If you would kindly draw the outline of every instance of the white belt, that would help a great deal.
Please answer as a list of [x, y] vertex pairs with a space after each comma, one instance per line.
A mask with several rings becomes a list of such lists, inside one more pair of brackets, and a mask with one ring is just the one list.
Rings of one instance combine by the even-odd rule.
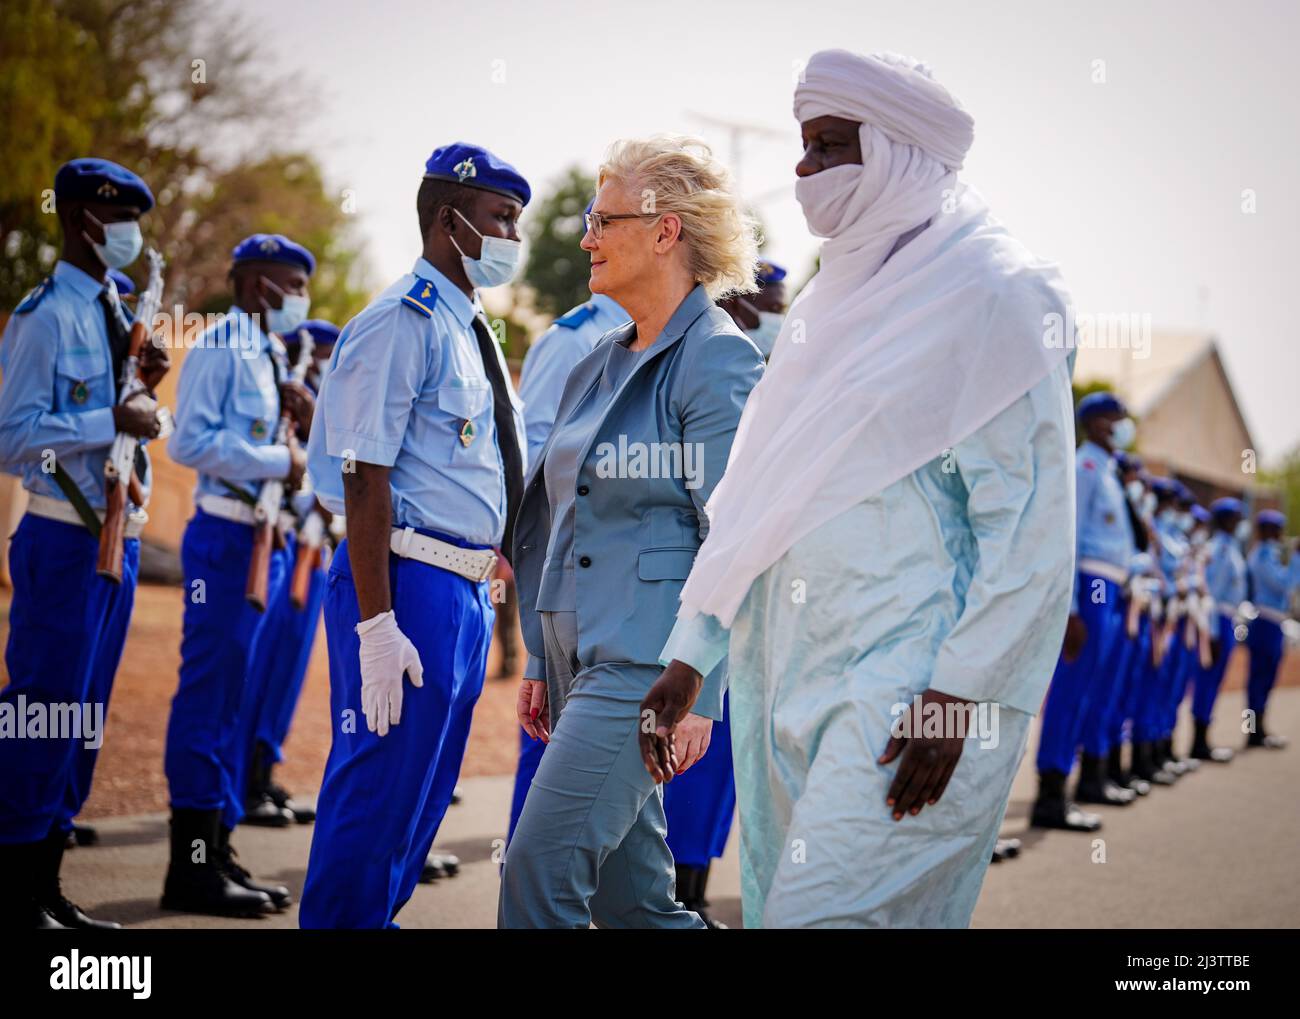
[[[85, 528], [85, 523], [70, 502], [36, 493], [29, 492], [27, 512], [35, 516], [70, 524]], [[149, 516], [143, 509], [136, 508], [128, 514], [125, 529], [125, 538], [138, 538]], [[105, 515], [104, 510], [94, 510], [102, 524]]]
[[225, 497], [212, 494], [206, 494], [199, 497], [198, 505], [205, 513], [234, 522], [253, 525], [255, 520], [253, 507], [234, 497]]
[[498, 556], [492, 549], [466, 549], [417, 532], [411, 526], [404, 529], [393, 528], [389, 545], [392, 552], [404, 558], [410, 558], [455, 573], [472, 581], [483, 582], [491, 577], [497, 564]]
[[1110, 580], [1119, 585], [1125, 584], [1130, 574], [1125, 567], [1117, 566], [1102, 560], [1089, 558], [1083, 558], [1078, 561], [1077, 568], [1079, 572], [1084, 572]]
[[1259, 617], [1279, 625], [1283, 624], [1289, 617], [1287, 613], [1281, 610], [1273, 609], [1268, 607], [1256, 605], [1256, 610]]
[[1229, 619], [1233, 619], [1238, 615], [1239, 606], [1230, 604], [1225, 602], [1221, 602], [1217, 604], [1217, 609], [1222, 616]]

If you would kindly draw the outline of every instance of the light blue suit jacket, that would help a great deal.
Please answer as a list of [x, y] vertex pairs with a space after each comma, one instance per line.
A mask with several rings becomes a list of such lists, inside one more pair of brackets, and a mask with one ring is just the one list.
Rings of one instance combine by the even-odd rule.
[[[654, 665], [675, 621], [680, 591], [709, 528], [703, 507], [723, 473], [745, 401], [763, 373], [763, 359], [757, 348], [698, 285], [681, 303], [660, 334], [616, 392], [581, 456], [576, 484], [574, 540], [578, 658], [583, 666], [614, 662]], [[513, 558], [524, 638], [530, 654], [529, 676], [540, 678], [545, 652], [539, 616], [535, 609], [551, 528], [551, 511], [544, 478], [544, 465], [556, 432], [600, 378], [610, 343], [631, 337], [636, 325], [629, 323], [606, 334], [569, 375], [556, 416], [556, 427], [530, 468], [516, 526]], [[693, 711], [714, 719], [721, 719], [725, 661], [708, 675]]]

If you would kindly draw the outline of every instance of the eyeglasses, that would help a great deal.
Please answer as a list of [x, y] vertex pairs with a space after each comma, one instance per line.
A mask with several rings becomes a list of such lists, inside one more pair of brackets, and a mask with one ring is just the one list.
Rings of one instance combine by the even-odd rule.
[[654, 219], [663, 214], [606, 214], [591, 212], [584, 215], [586, 228], [591, 232], [596, 239], [602, 239], [605, 225], [614, 221], [647, 218]]

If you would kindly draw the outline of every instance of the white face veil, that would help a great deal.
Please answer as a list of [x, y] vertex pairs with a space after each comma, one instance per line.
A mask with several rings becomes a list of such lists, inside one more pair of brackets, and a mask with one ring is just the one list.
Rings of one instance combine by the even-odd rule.
[[[776, 341], [769, 369], [746, 403], [725, 473], [707, 507], [711, 527], [682, 593], [680, 617], [711, 614], [729, 627], [754, 580], [802, 538], [839, 514], [908, 475], [976, 431], [1047, 376], [1071, 351], [1059, 341], [1070, 298], [1054, 266], [1036, 259], [990, 216], [983, 198], [956, 178], [973, 137], [973, 120], [916, 60], [889, 55], [865, 57], [838, 50], [815, 53], [795, 94], [795, 116], [801, 122], [828, 114], [860, 122], [863, 165], [833, 168], [802, 181], [798, 194], [814, 231], [825, 237], [820, 270], [793, 302]], [[894, 252], [900, 236], [928, 223], [918, 235]], [[830, 174], [825, 185], [805, 183]]]

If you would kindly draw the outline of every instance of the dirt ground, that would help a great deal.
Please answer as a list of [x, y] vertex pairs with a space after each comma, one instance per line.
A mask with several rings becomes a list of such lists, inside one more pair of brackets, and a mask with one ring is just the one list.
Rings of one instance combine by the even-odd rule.
[[[160, 812], [167, 808], [167, 790], [161, 763], [170, 701], [177, 685], [182, 599], [181, 588], [144, 584], [138, 591], [129, 636], [111, 700], [105, 738], [91, 796], [82, 815], [85, 819]], [[330, 740], [327, 719], [329, 695], [327, 657], [322, 626], [318, 633], [311, 666], [277, 777], [289, 790], [313, 794], [319, 787]], [[499, 641], [494, 640], [485, 686], [477, 708], [462, 774], [466, 777], [512, 774], [515, 768], [519, 736], [513, 706], [523, 661], [513, 677], [496, 678], [502, 660]], [[1239, 650], [1230, 664], [1224, 689], [1233, 690], [1243, 687], [1246, 655]], [[1287, 654], [1279, 684], [1300, 686], [1300, 653]], [[7, 642], [9, 589], [0, 587], [0, 639]]]

